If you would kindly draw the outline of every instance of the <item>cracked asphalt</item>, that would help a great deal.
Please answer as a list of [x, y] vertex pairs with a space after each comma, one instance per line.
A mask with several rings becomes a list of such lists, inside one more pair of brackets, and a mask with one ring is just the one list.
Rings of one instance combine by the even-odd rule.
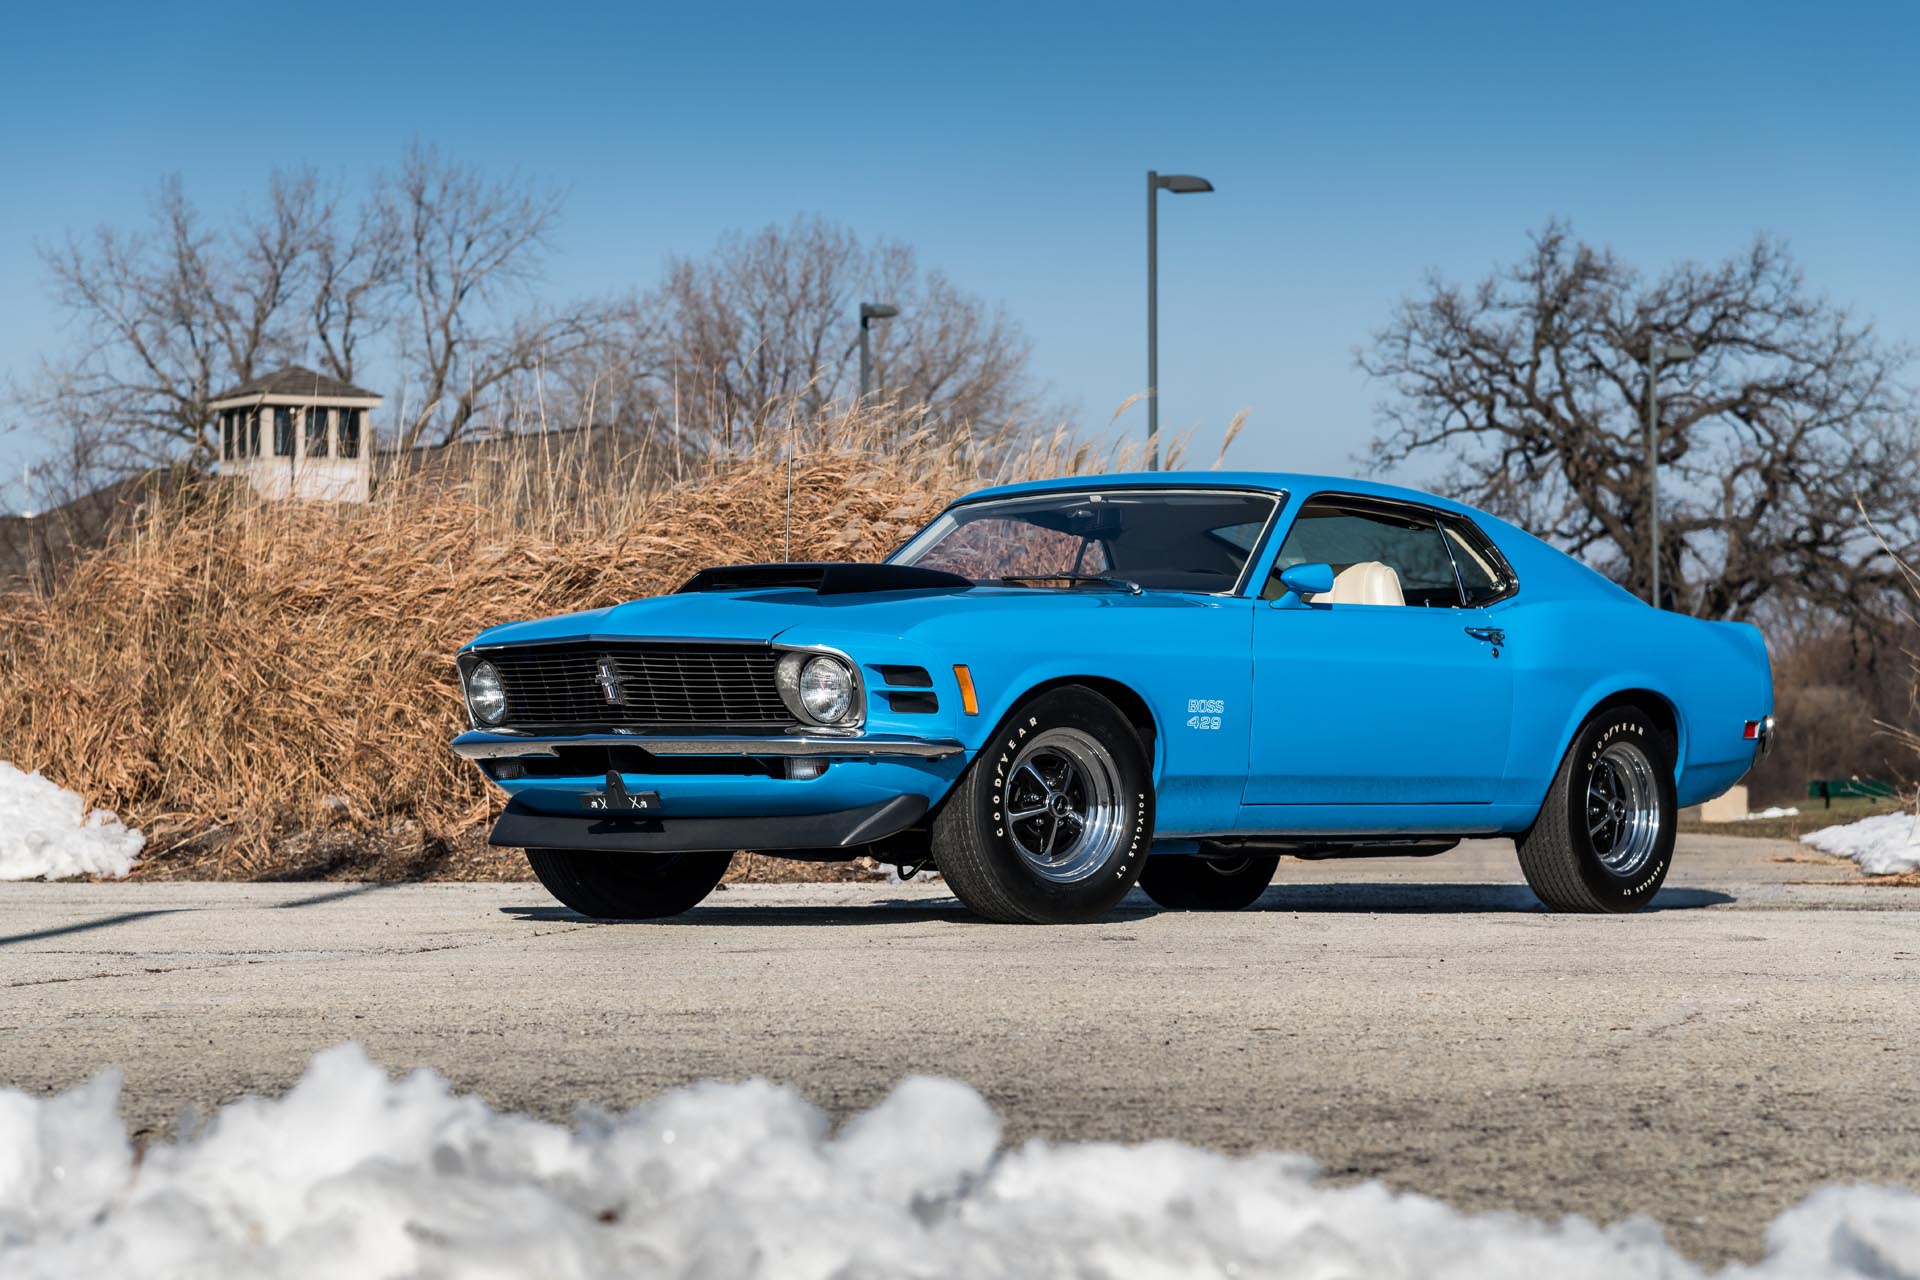
[[736, 886], [677, 921], [628, 925], [587, 923], [527, 884], [299, 885], [145, 883], [0, 886], [0, 1084], [46, 1094], [119, 1064], [130, 1126], [149, 1137], [244, 1094], [283, 1091], [317, 1049], [351, 1038], [392, 1069], [428, 1065], [499, 1105], [564, 1120], [580, 1101], [625, 1106], [695, 1078], [761, 1075], [792, 1083], [839, 1116], [871, 1105], [907, 1073], [941, 1073], [974, 1083], [1000, 1108], [1012, 1139], [1180, 1139], [1221, 1148], [1304, 1150], [1338, 1179], [1377, 1178], [1472, 1209], [1658, 1219], [1680, 1247], [1705, 1264], [1758, 1256], [1765, 1222], [1815, 1186], [1832, 1180], [1920, 1184], [1920, 889], [1859, 884], [1846, 867], [1794, 860], [1793, 844], [1684, 835], [1675, 873], [1650, 913], [1630, 918], [1550, 917], [1536, 907], [1505, 843], [1475, 843], [1438, 858], [1283, 864], [1275, 885], [1253, 911], [1226, 916], [1159, 913], [1139, 894], [1099, 925], [1044, 930], [981, 925], [933, 885]]

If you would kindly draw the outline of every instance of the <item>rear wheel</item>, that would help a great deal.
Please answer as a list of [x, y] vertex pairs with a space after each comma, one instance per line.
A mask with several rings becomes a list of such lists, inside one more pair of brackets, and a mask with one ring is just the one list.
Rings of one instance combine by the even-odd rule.
[[1631, 705], [1604, 709], [1582, 725], [1556, 775], [1534, 826], [1517, 842], [1522, 870], [1532, 890], [1553, 911], [1592, 913], [1637, 911], [1659, 891], [1670, 867], [1676, 832], [1675, 750], [1665, 733], [1643, 712]]
[[1020, 706], [957, 783], [932, 826], [932, 859], [960, 901], [986, 919], [1011, 923], [1068, 923], [1094, 919], [1110, 911], [1137, 881], [1151, 840], [1154, 801], [1148, 757], [1135, 729], [1110, 702], [1082, 686], [1067, 686], [1042, 693]]
[[528, 849], [528, 862], [543, 885], [564, 905], [581, 914], [596, 918], [629, 920], [671, 916], [685, 912], [703, 900], [719, 883], [731, 862], [731, 853], [626, 854], [594, 851]]
[[1171, 910], [1237, 911], [1251, 905], [1265, 892], [1277, 869], [1279, 855], [1252, 855], [1229, 860], [1196, 856], [1164, 855], [1150, 857], [1140, 879], [1140, 887], [1158, 904]]

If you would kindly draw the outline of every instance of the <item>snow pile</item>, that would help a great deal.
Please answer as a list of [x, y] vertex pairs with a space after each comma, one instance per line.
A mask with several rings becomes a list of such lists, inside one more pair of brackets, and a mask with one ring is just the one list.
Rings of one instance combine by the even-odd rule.
[[1872, 816], [1852, 823], [1825, 828], [1802, 836], [1801, 841], [1825, 853], [1852, 858], [1869, 875], [1885, 875], [1920, 870], [1920, 818], [1902, 812]]
[[1775, 819], [1798, 816], [1800, 810], [1796, 807], [1781, 807], [1775, 806], [1759, 811], [1752, 811], [1745, 814], [1742, 820], [1762, 820]]
[[[1325, 1187], [1304, 1157], [1271, 1155], [1231, 1158], [1164, 1141], [1135, 1147], [1036, 1144], [1002, 1152], [998, 1120], [977, 1092], [953, 1082], [917, 1077], [834, 1134], [823, 1115], [788, 1089], [763, 1082], [692, 1085], [624, 1114], [583, 1111], [571, 1129], [493, 1110], [424, 1070], [394, 1082], [350, 1044], [322, 1053], [284, 1099], [242, 1101], [223, 1109], [201, 1133], [133, 1158], [119, 1117], [113, 1073], [51, 1100], [0, 1092], [0, 1276], [260, 1276], [829, 1277], [1217, 1277], [1700, 1278], [1644, 1218], [1605, 1228], [1574, 1218], [1551, 1224], [1510, 1215], [1466, 1216], [1437, 1201], [1379, 1186]], [[1920, 1197], [1902, 1189], [1836, 1188], [1820, 1191], [1773, 1223], [1765, 1262], [1742, 1277], [1920, 1277]]]
[[83, 800], [37, 773], [26, 773], [9, 763], [0, 761], [0, 880], [52, 879], [85, 874], [123, 876], [130, 871], [144, 844], [144, 835], [123, 825], [111, 811], [97, 809], [88, 814]]

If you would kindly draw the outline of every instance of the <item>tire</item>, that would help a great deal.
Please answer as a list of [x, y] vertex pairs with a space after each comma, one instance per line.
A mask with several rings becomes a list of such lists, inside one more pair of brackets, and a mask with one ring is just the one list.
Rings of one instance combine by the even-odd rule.
[[633, 920], [679, 915], [699, 903], [717, 886], [730, 864], [732, 853], [629, 854], [594, 851], [528, 849], [528, 862], [543, 885], [564, 905], [585, 916], [602, 919]]
[[1195, 911], [1237, 911], [1251, 905], [1265, 892], [1278, 867], [1279, 855], [1253, 855], [1229, 860], [1195, 856], [1169, 855], [1149, 857], [1139, 880], [1140, 887], [1159, 905], [1170, 910]]
[[1154, 797], [1148, 756], [1134, 728], [1110, 702], [1082, 686], [1064, 686], [1037, 695], [1017, 708], [957, 782], [931, 827], [931, 858], [957, 897], [976, 914], [996, 922], [1049, 924], [1087, 922], [1109, 913], [1136, 883], [1150, 846], [1154, 819]]
[[1677, 817], [1674, 744], [1644, 712], [1628, 705], [1596, 712], [1578, 731], [1554, 778], [1536, 822], [1517, 843], [1520, 863], [1529, 886], [1549, 909], [1557, 912], [1626, 913], [1643, 909], [1659, 891], [1671, 865]]

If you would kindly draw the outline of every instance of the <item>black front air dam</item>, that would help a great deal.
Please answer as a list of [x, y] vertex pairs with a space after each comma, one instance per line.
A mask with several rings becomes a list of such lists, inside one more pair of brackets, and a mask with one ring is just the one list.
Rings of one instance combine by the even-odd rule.
[[511, 800], [491, 833], [489, 844], [508, 847], [644, 853], [751, 850], [759, 852], [846, 850], [846, 858], [854, 857], [864, 846], [906, 830], [920, 820], [929, 808], [925, 797], [902, 794], [870, 805], [818, 815], [708, 818], [615, 815], [602, 812], [555, 814], [537, 812]]

